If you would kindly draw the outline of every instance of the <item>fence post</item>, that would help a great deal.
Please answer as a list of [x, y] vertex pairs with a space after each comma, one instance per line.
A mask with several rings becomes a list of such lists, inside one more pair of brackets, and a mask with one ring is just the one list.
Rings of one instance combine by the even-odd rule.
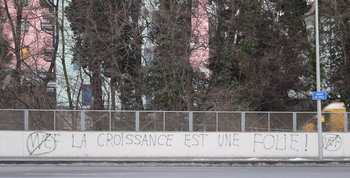
[[271, 130], [271, 115], [269, 111], [268, 113], [268, 132], [272, 131]]
[[165, 122], [166, 120], [165, 116], [165, 112], [163, 110], [163, 131], [165, 131], [165, 126], [166, 126]]
[[81, 122], [80, 120], [81, 131], [85, 131], [85, 111], [83, 110], [81, 110]]
[[241, 132], [245, 132], [245, 126], [246, 114], [247, 113], [243, 112], [241, 114]]
[[297, 115], [294, 111], [293, 114], [293, 132], [297, 132]]
[[139, 129], [139, 121], [140, 123], [139, 116], [139, 111], [136, 111], [135, 116], [135, 131], [137, 131], [138, 133]]
[[56, 130], [56, 110], [54, 110], [54, 119], [53, 117], [54, 123], [54, 130]]
[[348, 114], [346, 111], [344, 114], [344, 132], [348, 132]]
[[109, 110], [109, 131], [112, 131], [112, 117], [111, 110]]
[[216, 112], [216, 132], [218, 132], [218, 128], [219, 126], [218, 127], [219, 122], [218, 117], [218, 112]]
[[189, 131], [192, 132], [193, 130], [193, 112], [191, 111], [189, 111]]
[[24, 110], [24, 130], [27, 131], [29, 130], [29, 111], [28, 110]]

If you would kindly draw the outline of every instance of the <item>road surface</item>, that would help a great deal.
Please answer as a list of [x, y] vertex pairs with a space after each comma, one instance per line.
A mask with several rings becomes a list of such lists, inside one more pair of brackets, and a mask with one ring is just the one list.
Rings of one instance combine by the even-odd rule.
[[180, 178], [186, 177], [211, 178], [255, 178], [253, 177], [260, 178], [306, 178], [304, 177], [313, 178], [350, 178], [350, 166], [334, 165], [330, 166], [320, 165], [306, 165], [254, 166], [240, 166], [204, 165], [203, 166], [199, 165], [150, 165], [146, 164], [142, 165], [112, 164], [105, 163], [103, 164], [22, 164], [0, 164], [0, 177], [9, 177], [13, 178], [20, 177], [29, 177], [34, 178], [47, 177], [64, 178], [68, 177], [77, 178], [110, 178], [114, 177], [127, 178]]

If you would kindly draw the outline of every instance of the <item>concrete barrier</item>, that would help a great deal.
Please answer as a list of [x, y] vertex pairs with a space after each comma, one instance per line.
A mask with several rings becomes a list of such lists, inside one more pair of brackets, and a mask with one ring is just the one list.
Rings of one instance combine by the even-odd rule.
[[[318, 156], [318, 142], [316, 133], [287, 133], [277, 132], [264, 133], [260, 132], [254, 133], [224, 132], [80, 132], [50, 131], [46, 132], [36, 131], [0, 131], [0, 157], [4, 158], [8, 157], [19, 158], [92, 158], [96, 157], [105, 158], [231, 158], [291, 158], [295, 157], [300, 158], [310, 158]], [[323, 133], [323, 141], [324, 157], [335, 158], [350, 158], [350, 133]]]

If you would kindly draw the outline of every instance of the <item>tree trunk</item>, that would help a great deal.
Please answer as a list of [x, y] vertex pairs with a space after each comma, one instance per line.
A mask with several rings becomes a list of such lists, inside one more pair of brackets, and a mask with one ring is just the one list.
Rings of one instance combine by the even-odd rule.
[[132, 27], [133, 25], [132, 29], [134, 30], [134, 36], [135, 42], [134, 40], [133, 48], [135, 51], [135, 65], [132, 70], [133, 70], [134, 82], [134, 86], [133, 84], [135, 91], [134, 90], [135, 103], [135, 109], [140, 111], [143, 107], [142, 99], [142, 95], [141, 68], [141, 63], [142, 57], [141, 50], [142, 42], [141, 31], [139, 27], [139, 21], [141, 6], [141, 2], [138, 0], [132, 2], [131, 11], [131, 16], [133, 20]]
[[188, 72], [186, 76], [187, 77], [186, 84], [186, 93], [187, 99], [186, 97], [187, 109], [188, 111], [192, 111], [193, 110], [194, 102], [194, 92], [192, 83], [193, 75], [193, 70], [190, 66], [189, 64], [188, 68]]
[[66, 66], [65, 55], [65, 43], [64, 26], [64, 10], [63, 12], [64, 7], [64, 3], [62, 1], [62, 11], [61, 22], [60, 29], [61, 33], [62, 47], [62, 56], [61, 60], [63, 68], [64, 78], [65, 78], [66, 88], [68, 99], [69, 105], [69, 109], [74, 109], [73, 107], [73, 103], [71, 93], [70, 83], [69, 81], [68, 74]]
[[98, 62], [93, 62], [95, 63], [91, 65], [92, 76], [90, 80], [91, 80], [91, 87], [93, 98], [93, 102], [92, 109], [101, 110], [103, 110], [104, 109], [102, 93], [102, 79], [101, 74], [100, 63]]
[[115, 110], [116, 108], [116, 96], [115, 98], [116, 92], [115, 93], [116, 89], [116, 79], [115, 77], [111, 77], [110, 85], [111, 89], [111, 101], [112, 99], [111, 106], [111, 110]]

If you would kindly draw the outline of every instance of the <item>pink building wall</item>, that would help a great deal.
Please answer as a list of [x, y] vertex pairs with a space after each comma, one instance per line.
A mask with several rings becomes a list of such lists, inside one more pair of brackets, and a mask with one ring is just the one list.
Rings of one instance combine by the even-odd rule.
[[192, 35], [191, 44], [192, 50], [190, 58], [190, 63], [193, 68], [198, 69], [202, 72], [206, 72], [207, 70], [206, 65], [208, 64], [209, 54], [209, 26], [208, 9], [207, 11], [208, 5], [208, 0], [193, 0], [193, 13], [191, 21], [192, 25]]
[[[27, 33], [21, 32], [21, 40], [20, 44], [21, 48], [29, 47], [28, 57], [22, 59], [22, 69], [26, 69], [43, 71], [47, 71], [51, 63], [49, 60], [44, 60], [44, 52], [46, 47], [52, 47], [53, 42], [53, 38], [52, 31], [50, 32], [43, 31], [40, 24], [48, 21], [45, 17], [49, 17], [49, 9], [40, 6], [40, 0], [28, 0], [28, 4], [25, 8], [23, 6], [22, 21], [23, 22], [27, 21], [29, 25]], [[17, 16], [17, 10], [14, 1], [16, 0], [0, 0], [0, 4], [3, 9], [4, 7], [3, 16], [7, 17], [5, 6], [6, 2], [13, 22], [16, 23], [15, 20]], [[3, 35], [9, 40], [11, 49], [14, 57], [14, 46], [15, 48], [13, 33], [11, 26], [9, 22], [10, 19], [6, 18], [6, 20], [3, 25]], [[14, 68], [16, 64], [15, 56], [13, 61], [9, 67]]]
[[[40, 6], [40, 0], [28, 0], [28, 6], [23, 8], [23, 20], [27, 20], [29, 23], [29, 32], [22, 34], [21, 47], [29, 47], [29, 57], [23, 60], [22, 67], [23, 69], [28, 68], [42, 70], [47, 70], [49, 67], [51, 62], [44, 60], [44, 47], [52, 47], [53, 35], [47, 32], [41, 30], [41, 22], [45, 22], [43, 15], [49, 13], [49, 9]], [[209, 21], [207, 9], [208, 7], [208, 0], [193, 0], [193, 13], [191, 21], [192, 25], [192, 36], [191, 43], [192, 51], [190, 57], [190, 63], [192, 67], [201, 71], [207, 71], [206, 67], [209, 57]], [[4, 25], [4, 29], [3, 33], [10, 42], [12, 48], [14, 48], [14, 42], [10, 24], [7, 19]], [[15, 19], [17, 14], [14, 2], [16, 0], [7, 0], [7, 3], [12, 18]], [[0, 5], [4, 8], [5, 3], [6, 0], [0, 0]], [[16, 60], [13, 60], [12, 67], [16, 65]]]

